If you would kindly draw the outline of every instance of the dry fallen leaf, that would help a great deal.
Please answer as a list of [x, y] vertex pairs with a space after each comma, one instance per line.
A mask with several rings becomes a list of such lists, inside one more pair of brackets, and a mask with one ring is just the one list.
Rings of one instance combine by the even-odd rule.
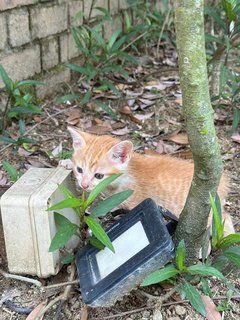
[[217, 310], [216, 306], [213, 301], [209, 296], [201, 295], [203, 303], [204, 303], [207, 313], [206, 319], [209, 320], [222, 320], [220, 312]]
[[139, 114], [134, 114], [134, 117], [141, 121], [143, 121], [151, 118], [154, 114], [154, 112], [149, 112], [151, 113]]
[[181, 106], [182, 106], [182, 97], [177, 97], [175, 100], [175, 102]]
[[79, 124], [78, 123], [80, 119], [80, 110], [76, 109], [74, 109], [65, 113], [68, 117], [66, 120], [67, 123], [73, 125]]
[[45, 301], [41, 303], [35, 308], [34, 309], [27, 317], [26, 320], [35, 320], [41, 311], [45, 306], [47, 301]]
[[103, 135], [109, 132], [111, 129], [110, 127], [102, 126], [93, 126], [88, 128], [87, 127], [86, 132], [94, 134]]
[[166, 153], [166, 150], [165, 145], [163, 141], [164, 140], [159, 140], [156, 146], [156, 151], [158, 154], [162, 154]]
[[123, 128], [118, 130], [114, 130], [110, 132], [113, 134], [119, 136], [125, 135], [129, 133], [130, 132], [128, 128], [126, 127]]
[[81, 311], [81, 316], [80, 320], [88, 320], [88, 307], [86, 306], [84, 306]]
[[122, 114], [127, 115], [132, 114], [132, 112], [129, 106], [123, 106], [123, 107], [119, 109], [119, 112]]
[[188, 141], [188, 137], [186, 133], [178, 133], [176, 134], [172, 134], [168, 136], [164, 137], [164, 140], [170, 141], [174, 142], [178, 144], [186, 144], [190, 143]]
[[231, 137], [231, 139], [235, 142], [240, 143], [240, 134], [238, 133], [234, 133]]
[[6, 182], [8, 182], [7, 177], [5, 171], [0, 171], [0, 186], [5, 186], [9, 183]]
[[163, 84], [158, 81], [151, 81], [149, 82], [148, 82], [146, 86], [145, 85], [144, 89], [149, 90], [155, 89], [160, 90], [164, 90], [166, 89], [166, 85]]
[[111, 125], [111, 126], [113, 130], [116, 130], [124, 128], [126, 125], [125, 123], [121, 122], [116, 122]]
[[58, 156], [62, 151], [63, 150], [62, 147], [62, 142], [60, 142], [60, 144], [51, 151], [53, 152], [51, 152], [54, 157]]
[[147, 99], [139, 98], [139, 101], [144, 105], [147, 107], [147, 106], [151, 106], [151, 105], [155, 104], [155, 101], [154, 101]]

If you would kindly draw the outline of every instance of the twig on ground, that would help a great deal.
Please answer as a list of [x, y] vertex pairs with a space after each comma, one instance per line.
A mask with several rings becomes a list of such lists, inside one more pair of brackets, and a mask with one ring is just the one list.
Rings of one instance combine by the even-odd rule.
[[55, 284], [42, 287], [42, 290], [55, 288], [58, 287], [70, 285], [77, 284], [79, 284], [79, 280], [74, 280], [72, 281], [63, 282], [61, 283], [57, 283]]
[[1, 269], [0, 270], [0, 274], [1, 274], [6, 278], [14, 279], [17, 280], [25, 282], [28, 282], [33, 284], [40, 288], [41, 286], [42, 288], [42, 283], [40, 281], [30, 278], [22, 276], [20, 276], [8, 273]]
[[[60, 302], [60, 311], [57, 312], [59, 315], [62, 307], [67, 300], [70, 294], [72, 287], [73, 284], [68, 284], [65, 289], [63, 293], [54, 299], [50, 301], [48, 305], [43, 309], [37, 317], [36, 320], [40, 320], [45, 313], [54, 305], [59, 302]], [[71, 271], [69, 277], [69, 283], [72, 283], [74, 280], [76, 272], [76, 268], [75, 264], [72, 264], [71, 267]]]

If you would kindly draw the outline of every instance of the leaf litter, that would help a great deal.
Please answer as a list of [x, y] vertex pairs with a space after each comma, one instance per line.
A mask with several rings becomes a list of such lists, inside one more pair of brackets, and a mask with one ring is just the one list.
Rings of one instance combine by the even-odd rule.
[[[115, 83], [122, 95], [121, 99], [111, 90], [103, 92], [94, 89], [93, 94], [95, 101], [100, 98], [108, 102], [119, 119], [115, 120], [94, 103], [90, 103], [82, 108], [69, 101], [56, 105], [51, 101], [47, 102], [48, 106], [44, 110], [43, 115], [33, 117], [38, 126], [31, 132], [32, 137], [41, 141], [40, 147], [32, 152], [24, 152], [22, 147], [18, 148], [17, 153], [13, 155], [13, 149], [8, 149], [2, 156], [19, 169], [33, 167], [53, 167], [57, 164], [53, 158], [48, 156], [46, 151], [50, 151], [55, 157], [65, 150], [69, 151], [72, 147], [70, 139], [66, 130], [67, 125], [74, 125], [85, 131], [96, 134], [110, 134], [120, 138], [133, 140], [139, 152], [143, 152], [148, 156], [157, 156], [168, 154], [187, 159], [191, 159], [191, 152], [189, 148], [187, 135], [184, 130], [183, 119], [181, 113], [182, 99], [177, 72], [169, 71], [169, 76], [158, 76], [156, 67], [157, 63], [153, 58], [145, 59], [142, 66], [138, 66], [134, 72], [139, 77], [143, 76], [142, 85], [129, 79], [125, 79], [129, 84], [119, 84], [115, 76]], [[88, 310], [82, 309], [79, 293], [74, 292], [69, 304], [67, 319], [72, 319], [83, 310], [82, 319], [101, 319], [117, 312], [131, 311], [142, 306], [147, 307], [144, 311], [136, 313], [138, 317], [150, 319], [153, 310], [147, 308], [148, 302], [146, 298], [140, 297], [139, 293], [134, 292], [125, 297], [112, 308], [101, 308], [104, 310]], [[221, 127], [218, 127], [221, 141], [223, 154], [226, 158], [226, 166], [230, 172], [239, 172], [238, 145], [240, 140], [238, 133], [232, 135], [230, 140], [226, 133], [228, 128], [229, 112], [218, 111], [216, 118], [217, 124], [221, 122]], [[35, 289], [0, 277], [1, 283], [5, 288], [11, 285], [22, 288], [22, 301], [28, 298], [41, 308], [44, 300]], [[161, 308], [161, 313], [164, 320], [173, 317], [181, 317], [177, 313], [177, 309], [173, 306]], [[206, 297], [205, 305], [208, 312], [208, 320], [218, 320], [218, 315], [214, 313], [215, 304]], [[204, 319], [194, 312], [189, 305], [183, 303], [183, 318], [196, 319]], [[239, 191], [229, 198], [227, 210], [233, 211], [234, 206], [239, 205]], [[3, 267], [7, 268], [6, 255], [4, 251], [3, 237], [0, 231], [0, 259], [3, 263]], [[211, 279], [210, 283], [211, 289], [215, 295], [225, 291], [223, 286]], [[168, 290], [159, 286], [146, 289], [148, 293], [161, 296]], [[8, 187], [9, 183], [6, 173], [0, 168], [0, 186]], [[165, 65], [175, 66], [175, 57], [165, 57]], [[87, 82], [82, 82], [78, 88], [82, 93], [89, 89]], [[66, 268], [63, 268], [58, 277], [59, 283], [66, 275]], [[9, 128], [10, 136], [16, 138], [17, 136], [13, 126]], [[228, 311], [224, 314], [229, 320], [234, 319]], [[42, 123], [50, 115], [55, 119]], [[53, 139], [43, 141], [46, 134]], [[239, 280], [234, 279], [236, 286], [240, 286]], [[25, 319], [21, 315], [17, 315], [18, 320]], [[155, 79], [147, 81], [148, 75]], [[45, 280], [51, 283], [55, 278]], [[26, 126], [31, 129], [31, 121]], [[239, 186], [235, 185], [235, 190], [239, 190]], [[231, 157], [229, 158], [229, 150], [231, 150]], [[127, 316], [120, 318], [127, 320]], [[4, 145], [0, 143], [0, 149]], [[50, 320], [54, 315], [50, 314]], [[179, 296], [177, 301], [182, 300]], [[36, 295], [37, 299], [33, 300]]]

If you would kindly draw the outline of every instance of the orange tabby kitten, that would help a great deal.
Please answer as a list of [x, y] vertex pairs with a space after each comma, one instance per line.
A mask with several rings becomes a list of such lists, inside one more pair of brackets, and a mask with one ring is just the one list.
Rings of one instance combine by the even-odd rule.
[[[80, 187], [87, 191], [91, 190], [104, 178], [113, 174], [120, 173], [124, 173], [107, 188], [107, 193], [110, 194], [122, 191], [126, 189], [130, 189], [134, 190], [134, 194], [124, 202], [123, 207], [131, 209], [147, 198], [151, 198], [159, 205], [166, 208], [177, 216], [179, 216], [184, 206], [188, 192], [190, 187], [193, 174], [193, 163], [166, 155], [152, 156], [146, 156], [133, 152], [133, 145], [131, 141], [121, 141], [115, 138], [108, 136], [97, 136], [82, 132], [78, 128], [68, 127], [73, 140], [74, 155], [72, 159], [74, 172]], [[221, 179], [218, 191], [219, 196], [222, 204], [228, 192], [228, 179], [224, 174]], [[225, 234], [234, 233], [234, 229], [231, 218], [228, 214], [223, 213], [223, 218], [225, 221]]]

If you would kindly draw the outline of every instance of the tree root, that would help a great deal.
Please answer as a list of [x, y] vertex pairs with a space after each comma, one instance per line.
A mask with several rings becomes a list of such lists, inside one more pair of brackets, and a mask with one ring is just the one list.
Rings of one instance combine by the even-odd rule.
[[30, 278], [22, 276], [20, 276], [8, 273], [1, 269], [0, 270], [0, 274], [1, 274], [6, 278], [22, 281], [24, 282], [28, 282], [33, 284], [40, 288], [41, 286], [42, 288], [42, 283], [40, 281]]

